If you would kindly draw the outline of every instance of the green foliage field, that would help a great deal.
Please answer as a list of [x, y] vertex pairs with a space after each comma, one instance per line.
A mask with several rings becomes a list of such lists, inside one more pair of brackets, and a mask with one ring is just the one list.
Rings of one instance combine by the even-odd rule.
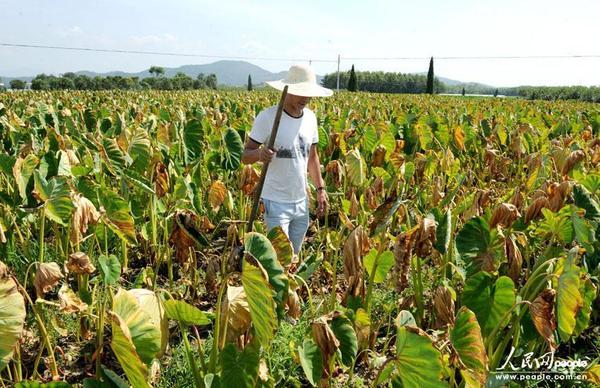
[[[535, 358], [552, 351], [556, 361], [586, 361], [571, 372], [588, 379], [588, 384], [600, 383], [598, 295], [600, 255], [600, 108], [598, 104], [342, 92], [310, 103], [319, 120], [319, 151], [331, 206], [326, 216], [312, 221], [298, 266], [293, 262], [290, 243], [280, 229], [266, 234], [259, 221], [253, 233], [244, 233], [260, 166], [241, 166], [240, 157], [255, 114], [279, 100], [275, 91], [28, 92], [0, 94], [0, 376], [3, 386], [36, 386], [34, 380], [58, 387], [79, 384], [85, 387], [158, 386], [222, 387], [239, 386], [477, 386], [505, 384], [497, 376], [510, 355], [515, 366], [530, 352]], [[236, 247], [246, 246], [242, 272], [237, 272]]]

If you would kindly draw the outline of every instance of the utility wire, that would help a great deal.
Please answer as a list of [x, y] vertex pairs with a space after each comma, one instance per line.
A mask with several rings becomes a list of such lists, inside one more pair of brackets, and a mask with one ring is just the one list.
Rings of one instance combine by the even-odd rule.
[[[153, 51], [124, 50], [118, 49], [108, 49], [81, 47], [58, 46], [44, 45], [26, 44], [6, 43], [0, 42], [0, 46], [8, 47], [29, 48], [95, 52], [116, 53], [151, 55], [207, 58], [241, 60], [287, 61], [304, 61], [330, 63], [338, 62], [334, 59], [290, 58], [262, 57], [240, 56], [231, 56], [185, 53]], [[582, 58], [600, 58], [600, 54], [575, 54], [573, 55], [520, 55], [498, 56], [433, 56], [437, 60], [493, 60], [498, 59], [502, 60], [507, 59], [559, 59]], [[418, 60], [425, 60], [431, 57], [341, 57], [342, 60], [355, 61], [379, 61]]]
[[29, 48], [54, 49], [59, 50], [82, 51], [116, 53], [118, 53], [152, 55], [169, 56], [190, 57], [212, 58], [225, 59], [252, 60], [283, 61], [306, 61], [311, 60], [314, 62], [336, 62], [336, 60], [312, 59], [290, 58], [257, 57], [229, 56], [183, 53], [148, 51], [125, 50], [115, 49], [86, 48], [82, 47], [52, 46], [44, 45], [22, 44], [4, 43], [0, 43], [0, 46], [10, 47]]

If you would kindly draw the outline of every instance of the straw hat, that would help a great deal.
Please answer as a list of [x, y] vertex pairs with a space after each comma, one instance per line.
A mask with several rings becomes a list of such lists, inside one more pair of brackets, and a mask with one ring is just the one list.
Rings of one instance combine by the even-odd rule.
[[333, 90], [319, 86], [317, 83], [315, 74], [309, 66], [301, 64], [297, 64], [291, 66], [286, 77], [282, 80], [265, 82], [270, 86], [278, 90], [283, 90], [284, 86], [288, 84], [288, 93], [290, 94], [307, 97], [325, 97], [333, 95]]

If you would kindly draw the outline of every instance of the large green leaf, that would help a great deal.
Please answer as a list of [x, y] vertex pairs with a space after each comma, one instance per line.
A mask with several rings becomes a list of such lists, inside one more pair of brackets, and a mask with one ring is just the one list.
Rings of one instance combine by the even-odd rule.
[[564, 244], [568, 244], [573, 241], [574, 235], [573, 225], [570, 216], [570, 208], [565, 205], [557, 214], [546, 208], [542, 208], [541, 210], [544, 217], [540, 222], [536, 231], [539, 234], [548, 238], [555, 237]]
[[131, 167], [135, 168], [138, 172], [142, 172], [146, 170], [152, 156], [151, 140], [148, 137], [147, 131], [142, 128], [136, 128], [133, 132], [129, 142], [127, 151], [133, 162]]
[[13, 168], [16, 162], [15, 158], [9, 155], [2, 153], [0, 153], [0, 171], [8, 176], [12, 176], [13, 174]]
[[504, 326], [508, 320], [501, 322], [502, 319], [515, 302], [515, 290], [513, 281], [508, 276], [501, 276], [494, 283], [494, 276], [488, 272], [481, 271], [466, 280], [462, 297], [462, 304], [474, 312], [485, 337], [498, 325]]
[[366, 179], [366, 167], [363, 159], [358, 149], [352, 149], [346, 156], [346, 168], [347, 176], [351, 184], [355, 186], [360, 187], [365, 183]]
[[452, 213], [449, 208], [443, 215], [439, 209], [435, 208], [433, 212], [435, 219], [438, 224], [436, 231], [436, 240], [434, 246], [439, 253], [445, 254], [449, 246], [452, 234], [452, 226], [451, 221]]
[[496, 230], [490, 230], [488, 223], [483, 217], [473, 217], [465, 224], [459, 232], [456, 238], [456, 247], [462, 259], [466, 262], [467, 268], [467, 273], [470, 275], [484, 269], [496, 268], [497, 260], [504, 255], [501, 252], [503, 245], [499, 238]]
[[585, 218], [580, 215], [580, 209], [573, 205], [570, 205], [570, 218], [573, 229], [575, 240], [588, 251], [589, 255], [594, 252], [593, 242], [596, 240], [595, 235], [595, 227], [591, 224], [595, 223]]
[[319, 384], [323, 370], [323, 361], [320, 349], [312, 338], [306, 338], [303, 343], [303, 345], [298, 347], [298, 351], [301, 365], [308, 380], [313, 386], [317, 386]]
[[219, 355], [220, 359], [221, 373], [221, 386], [228, 387], [253, 388], [258, 378], [259, 363], [260, 359], [258, 346], [251, 344], [246, 346], [242, 352], [238, 352], [233, 344], [227, 344]]
[[459, 232], [456, 238], [456, 246], [459, 252], [464, 259], [473, 259], [482, 253], [486, 251], [490, 241], [490, 233], [488, 224], [483, 217], [474, 217], [464, 224], [464, 225]]
[[113, 298], [112, 312], [118, 316], [121, 323], [125, 324], [129, 330], [129, 334], [137, 354], [144, 363], [148, 365], [160, 350], [161, 344], [161, 335], [160, 328], [152, 323], [152, 318], [145, 310], [141, 308], [136, 297], [123, 289], [119, 289], [117, 293]]
[[576, 325], [573, 333], [577, 336], [584, 330], [589, 326], [590, 320], [593, 304], [596, 297], [597, 291], [596, 287], [590, 278], [586, 278], [583, 283], [581, 291], [583, 298], [583, 303], [576, 317]]
[[433, 141], [433, 133], [430, 126], [424, 123], [420, 122], [415, 125], [414, 130], [419, 142], [419, 144], [422, 150], [429, 150], [430, 146]]
[[211, 323], [209, 317], [206, 313], [191, 305], [183, 301], [175, 300], [166, 300], [164, 304], [167, 317], [183, 323], [185, 325], [207, 325]]
[[224, 140], [226, 148], [221, 151], [223, 152], [222, 167], [226, 170], [233, 170], [237, 169], [240, 165], [241, 161], [241, 156], [243, 152], [244, 146], [241, 138], [238, 132], [232, 128], [228, 128], [224, 136]]
[[137, 353], [128, 328], [124, 321], [118, 315], [112, 314], [112, 335], [111, 348], [115, 354], [127, 377], [132, 386], [143, 388], [150, 387], [147, 381], [148, 377], [148, 368]]
[[115, 284], [119, 280], [121, 273], [121, 265], [119, 261], [116, 256], [111, 254], [108, 257], [104, 255], [100, 255], [98, 259], [101, 274], [105, 284], [110, 285]]
[[[375, 266], [374, 283], [380, 283], [384, 282], [389, 272], [393, 266], [395, 262], [394, 256], [391, 251], [386, 251], [381, 254], [378, 259], [377, 258], [377, 249], [372, 249], [363, 259], [365, 267], [370, 277]], [[376, 259], [377, 259], [377, 263], [375, 263]]]
[[112, 191], [107, 190], [101, 194], [101, 203], [105, 210], [105, 216], [103, 219], [111, 230], [124, 240], [132, 244], [136, 244], [136, 238], [133, 215], [132, 217], [128, 202]]
[[289, 265], [292, 259], [293, 255], [293, 248], [291, 243], [288, 237], [283, 230], [281, 226], [275, 226], [266, 234], [271, 243], [276, 253], [278, 261], [283, 265]]
[[358, 351], [358, 343], [356, 334], [351, 321], [347, 318], [343, 316], [338, 316], [331, 321], [330, 326], [335, 336], [338, 340], [340, 344], [338, 351], [340, 354], [340, 360], [345, 366], [352, 367]]
[[58, 163], [57, 170], [57, 175], [59, 176], [63, 176], [68, 177], [72, 176], [71, 165], [67, 152], [60, 149], [57, 153], [57, 157], [59, 161]]
[[578, 184], [573, 187], [573, 196], [575, 205], [582, 208], [586, 210], [585, 217], [591, 220], [600, 222], [600, 206], [593, 197], [592, 194], [583, 186]]
[[[0, 274], [0, 370], [1, 372], [11, 359], [13, 354], [14, 349], [21, 336], [26, 315], [25, 305], [23, 296], [18, 291], [17, 286], [12, 278]], [[3, 271], [4, 264], [0, 261], [0, 272]]]
[[580, 291], [580, 269], [575, 262], [577, 254], [570, 251], [568, 256], [564, 263], [558, 282], [557, 289], [556, 306], [557, 328], [561, 341], [567, 341], [574, 332], [576, 324], [576, 318], [583, 303], [583, 298]]
[[65, 177], [54, 177], [47, 182], [40, 174], [37, 170], [34, 172], [35, 188], [40, 197], [44, 202], [44, 210], [46, 217], [64, 226], [68, 224], [74, 205], [70, 197], [70, 191]]
[[155, 357], [159, 359], [166, 349], [169, 337], [168, 322], [165, 311], [165, 307], [161, 299], [156, 294], [156, 293], [150, 290], [142, 288], [136, 288], [126, 291], [131, 295], [135, 297], [139, 306], [150, 318], [150, 322], [159, 330], [161, 339], [160, 344], [160, 350]]
[[268, 275], [268, 279], [276, 294], [275, 298], [278, 306], [282, 306], [287, 297], [289, 285], [289, 280], [286, 275], [284, 269], [278, 260], [276, 252], [273, 246], [268, 238], [260, 233], [251, 232], [246, 234], [245, 239], [245, 251], [257, 260], [266, 271]]
[[190, 163], [202, 155], [203, 145], [202, 141], [203, 137], [203, 131], [201, 122], [195, 119], [191, 119], [185, 126], [183, 130], [183, 139], [186, 151], [185, 155], [185, 159], [186, 163]]
[[247, 297], [251, 317], [255, 332], [261, 344], [266, 348], [270, 348], [271, 343], [277, 324], [274, 302], [271, 289], [262, 269], [252, 264], [244, 259], [242, 274], [242, 284]]
[[127, 166], [129, 161], [127, 156], [122, 152], [117, 143], [116, 139], [110, 139], [104, 138], [101, 143], [100, 152], [102, 158], [106, 166], [112, 175], [116, 175], [120, 174]]
[[126, 169], [123, 173], [122, 177], [126, 178], [127, 181], [136, 187], [149, 194], [156, 194], [149, 179], [130, 168], [131, 169]]
[[484, 385], [487, 378], [488, 366], [488, 361], [480, 327], [475, 314], [470, 310], [464, 306], [458, 311], [454, 325], [450, 331], [450, 339], [454, 348], [458, 354], [461, 362], [464, 364], [468, 372], [475, 377], [479, 384]]
[[396, 342], [396, 370], [405, 388], [418, 388], [443, 387], [446, 385], [440, 380], [442, 373], [442, 365], [440, 352], [434, 348], [430, 339], [415, 332], [419, 329], [413, 329], [407, 326], [398, 327]]
[[22, 199], [26, 199], [28, 195], [28, 188], [30, 180], [32, 177], [33, 173], [39, 162], [39, 159], [33, 154], [29, 154], [24, 158], [18, 158], [13, 166], [13, 175], [17, 183], [20, 195]]

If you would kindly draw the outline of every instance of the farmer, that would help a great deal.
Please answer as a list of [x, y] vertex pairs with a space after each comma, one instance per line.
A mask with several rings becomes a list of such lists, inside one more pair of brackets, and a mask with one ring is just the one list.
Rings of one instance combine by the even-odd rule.
[[317, 218], [324, 213], [328, 205], [328, 201], [321, 172], [319, 157], [317, 152], [318, 134], [317, 120], [314, 112], [306, 107], [312, 97], [332, 96], [333, 92], [317, 84], [315, 75], [311, 68], [305, 65], [292, 65], [285, 79], [266, 83], [270, 86], [281, 91], [288, 84], [288, 93], [286, 97], [279, 127], [273, 149], [268, 149], [266, 145], [276, 116], [277, 106], [270, 107], [260, 112], [256, 117], [242, 156], [242, 163], [251, 164], [259, 161], [270, 163], [261, 196], [265, 211], [265, 219], [268, 231], [279, 224], [290, 240], [296, 257], [300, 251], [309, 223], [307, 188], [307, 171], [316, 187], [317, 193]]

